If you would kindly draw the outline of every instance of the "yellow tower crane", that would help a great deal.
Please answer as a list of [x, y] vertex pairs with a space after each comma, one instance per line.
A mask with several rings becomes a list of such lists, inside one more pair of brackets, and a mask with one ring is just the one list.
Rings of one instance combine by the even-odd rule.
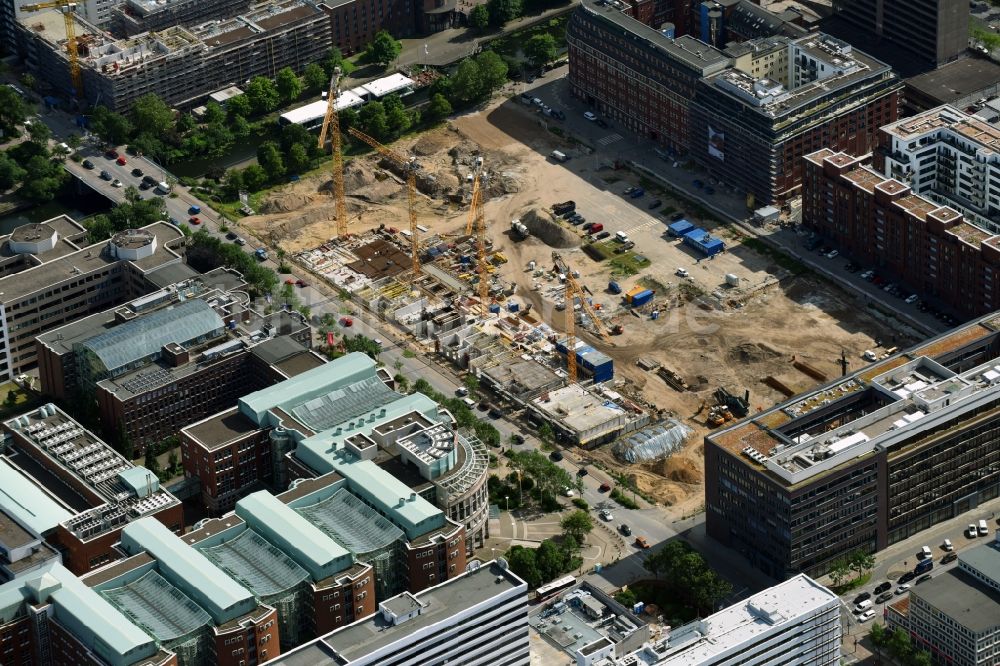
[[567, 336], [567, 370], [571, 384], [575, 383], [578, 377], [575, 347], [576, 338], [575, 333], [575, 299], [579, 296], [581, 307], [591, 319], [595, 329], [602, 340], [608, 340], [608, 333], [592, 307], [586, 299], [585, 293], [574, 277], [571, 269], [559, 253], [553, 251], [552, 255], [555, 271], [565, 278], [565, 304], [564, 317]]
[[337, 234], [339, 238], [344, 238], [347, 234], [347, 210], [344, 185], [344, 175], [342, 149], [342, 140], [336, 104], [339, 97], [339, 86], [341, 74], [341, 67], [336, 67], [330, 83], [327, 99], [328, 105], [319, 136], [318, 145], [320, 149], [324, 149], [328, 133], [331, 138], [333, 165], [332, 174]]
[[69, 0], [53, 0], [46, 2], [21, 5], [21, 11], [32, 12], [50, 8], [57, 8], [62, 14], [64, 19], [71, 78], [78, 100], [83, 101], [83, 81], [78, 56], [78, 49], [75, 35], [74, 14], [77, 3]]
[[477, 157], [475, 169], [473, 173], [473, 187], [472, 194], [470, 198], [470, 208], [469, 215], [465, 229], [465, 235], [471, 235], [473, 231], [473, 226], [475, 221], [477, 200], [481, 204], [481, 186], [482, 168], [483, 162], [482, 157]]
[[486, 317], [488, 313], [489, 301], [489, 275], [490, 269], [486, 251], [486, 224], [484, 210], [482, 203], [483, 188], [475, 188], [470, 208], [470, 217], [476, 222], [477, 252], [477, 270], [479, 274], [478, 291], [480, 302], [481, 316]]
[[411, 238], [411, 256], [413, 275], [415, 279], [420, 273], [419, 244], [417, 223], [416, 206], [417, 191], [416, 186], [416, 174], [417, 166], [415, 160], [399, 154], [358, 129], [351, 127], [348, 132], [374, 149], [380, 154], [392, 160], [406, 170], [409, 222]]

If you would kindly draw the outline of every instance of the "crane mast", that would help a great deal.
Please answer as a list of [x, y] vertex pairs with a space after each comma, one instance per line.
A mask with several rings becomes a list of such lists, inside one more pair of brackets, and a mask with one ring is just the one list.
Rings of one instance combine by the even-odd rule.
[[324, 148], [329, 133], [331, 140], [333, 166], [332, 170], [333, 192], [335, 203], [336, 226], [338, 237], [343, 238], [347, 235], [347, 210], [344, 186], [344, 177], [342, 149], [342, 140], [336, 104], [339, 97], [339, 86], [341, 75], [341, 68], [337, 66], [331, 79], [327, 99], [328, 105], [319, 136], [318, 143], [320, 150]]
[[565, 276], [565, 327], [567, 335], [567, 370], [571, 384], [577, 382], [578, 376], [575, 346], [576, 339], [575, 332], [575, 307], [574, 303], [576, 296], [580, 298], [581, 307], [590, 317], [595, 329], [602, 340], [608, 340], [608, 333], [592, 307], [586, 299], [585, 293], [574, 277], [571, 269], [559, 253], [553, 251], [552, 255], [555, 271], [560, 274]]
[[74, 14], [77, 3], [67, 0], [53, 0], [40, 3], [21, 5], [20, 9], [28, 13], [50, 8], [57, 8], [63, 16], [67, 41], [67, 49], [72, 83], [78, 99], [82, 102], [84, 92], [82, 74], [79, 62], [78, 47], [75, 36]]

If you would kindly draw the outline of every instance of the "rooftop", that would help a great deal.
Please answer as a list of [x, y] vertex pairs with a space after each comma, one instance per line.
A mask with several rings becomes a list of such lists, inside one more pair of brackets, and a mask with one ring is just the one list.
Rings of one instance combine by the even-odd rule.
[[[57, 500], [49, 495], [44, 489], [11, 465], [5, 457], [0, 457], [0, 508], [19, 522], [38, 534], [44, 534], [54, 529], [57, 525], [70, 519], [73, 514]], [[4, 544], [9, 537], [5, 530], [3, 538]]]
[[199, 551], [186, 543], [156, 519], [148, 518], [131, 523], [122, 530], [121, 542], [123, 550], [132, 555], [145, 551], [157, 560], [159, 571], [174, 585], [178, 587], [209, 613], [217, 624], [221, 624], [252, 611], [257, 605], [253, 596], [249, 591], [227, 576]]
[[181, 638], [212, 623], [212, 617], [153, 569], [120, 587], [101, 589], [100, 594], [133, 622], [158, 641], [165, 642]]
[[[952, 569], [929, 580], [911, 591], [911, 596], [924, 602], [975, 634], [997, 629], [1000, 625], [1000, 590], [986, 586], [972, 576], [960, 569]], [[914, 599], [911, 599], [910, 612], [913, 613]]]
[[828, 607], [837, 607], [838, 597], [802, 573], [707, 617], [671, 630], [667, 638], [644, 649], [658, 656], [657, 666], [680, 666], [688, 664], [714, 663], [738, 648], [754, 641], [766, 633], [779, 631], [785, 625], [791, 624]]
[[[79, 276], [89, 274], [121, 261], [113, 256], [107, 246], [107, 241], [75, 249], [72, 245], [67, 253], [54, 251], [37, 256], [43, 263], [0, 278], [0, 291], [3, 295], [3, 302], [10, 303], [32, 294], [50, 289], [55, 285], [75, 279]], [[181, 261], [180, 255], [167, 247], [184, 238], [182, 232], [175, 226], [165, 222], [157, 222], [144, 228], [156, 236], [156, 248], [150, 256], [128, 262], [144, 273], [169, 263]], [[57, 248], [66, 246], [67, 241], [62, 238], [62, 245], [57, 244]], [[50, 260], [49, 255], [55, 255]]]
[[971, 141], [987, 154], [1000, 153], [1000, 129], [958, 109], [945, 105], [921, 113], [882, 127], [881, 130], [902, 141], [914, 141], [928, 135], [938, 135], [942, 132], [951, 132], [960, 137]]
[[588, 391], [578, 384], [571, 384], [564, 387], [548, 392], [533, 400], [532, 404], [566, 426], [581, 433], [600, 426], [610, 421], [622, 418], [627, 414], [624, 409], [612, 401], [601, 398]]
[[345, 488], [341, 488], [328, 498], [309, 504], [295, 504], [295, 511], [347, 549], [363, 559], [364, 555], [378, 551], [402, 540], [404, 536], [402, 531], [386, 518], [352, 494]]
[[222, 447], [248, 434], [260, 431], [260, 427], [244, 415], [235, 407], [206, 418], [192, 425], [187, 426], [181, 430], [199, 443], [205, 444], [212, 450]]
[[919, 75], [906, 79], [906, 86], [915, 90], [930, 98], [934, 103], [947, 104], [992, 88], [1000, 77], [1000, 65], [987, 58], [968, 57], [960, 59]]
[[347, 664], [398, 643], [411, 640], [411, 636], [428, 631], [432, 627], [443, 627], [460, 622], [466, 615], [478, 606], [504, 598], [524, 598], [526, 603], [527, 585], [506, 568], [490, 562], [435, 587], [430, 588], [402, 601], [398, 597], [381, 602], [393, 609], [400, 605], [415, 611], [413, 598], [422, 606], [421, 613], [408, 620], [393, 625], [382, 612], [330, 633], [279, 657], [273, 663], [277, 666], [317, 666], [327, 664]]
[[959, 569], [972, 571], [992, 582], [993, 587], [1000, 591], [1000, 541], [995, 537], [991, 542], [963, 551], [959, 556]]
[[583, 10], [599, 19], [612, 24], [628, 34], [634, 35], [640, 40], [640, 44], [687, 66], [704, 76], [720, 70], [728, 65], [729, 59], [719, 50], [687, 34], [673, 39], [622, 12], [627, 5], [617, 0], [583, 0], [581, 6]]
[[201, 552], [223, 571], [259, 597], [265, 597], [287, 591], [310, 577], [309, 573], [301, 567], [288, 555], [265, 539], [252, 529], [246, 529], [237, 536], [213, 547], [200, 548]]

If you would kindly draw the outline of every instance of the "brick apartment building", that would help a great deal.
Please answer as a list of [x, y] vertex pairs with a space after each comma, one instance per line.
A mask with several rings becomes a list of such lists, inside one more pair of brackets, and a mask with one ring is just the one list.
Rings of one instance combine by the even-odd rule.
[[249, 390], [263, 388], [324, 361], [311, 352], [311, 327], [299, 313], [282, 311], [264, 315], [252, 309], [247, 300], [243, 279], [233, 271], [217, 270], [203, 276], [195, 276], [108, 311], [91, 316], [39, 336], [37, 343], [42, 391], [58, 399], [74, 401], [96, 398], [103, 430], [120, 439], [127, 439], [136, 452], [177, 434], [183, 426], [235, 404]]
[[802, 205], [802, 224], [832, 241], [846, 254], [898, 280], [921, 295], [944, 303], [965, 317], [975, 317], [1000, 309], [1000, 237], [966, 221], [957, 210], [914, 193], [910, 186], [884, 176], [867, 165], [868, 156], [856, 157], [825, 149], [806, 155]]
[[799, 573], [826, 574], [833, 561], [858, 549], [872, 554], [1000, 496], [1000, 447], [997, 439], [1000, 405], [1000, 374], [994, 368], [1000, 361], [1000, 319], [994, 313], [803, 394], [705, 438], [706, 524], [708, 535], [743, 554], [754, 566], [779, 579]]
[[16, 502], [0, 503], [0, 507], [14, 514], [60, 551], [63, 564], [74, 573], [82, 574], [119, 557], [114, 547], [119, 540], [122, 528], [140, 517], [152, 517], [174, 531], [183, 527], [182, 505], [172, 494], [160, 488], [156, 477], [143, 467], [135, 466], [56, 407], [51, 404], [2, 423], [4, 432], [9, 439], [6, 456], [0, 457], [2, 488], [14, 498], [32, 498], [33, 508], [27, 509]]
[[797, 194], [802, 180], [801, 156], [821, 147], [864, 152], [874, 148], [877, 127], [897, 119], [901, 84], [887, 65], [851, 48], [849, 44], [820, 33], [796, 37], [774, 35], [729, 45], [722, 51], [691, 36], [671, 37], [629, 16], [630, 9], [618, 1], [586, 0], [572, 15], [567, 31], [571, 91], [612, 121], [664, 147], [672, 154], [689, 155], [725, 184], [739, 188], [759, 202], [776, 202]]
[[183, 235], [175, 226], [162, 222], [137, 230], [121, 232], [108, 242], [87, 245], [85, 229], [65, 215], [44, 222], [24, 225], [5, 236], [0, 236], [0, 284], [0, 378], [8, 379], [36, 366], [35, 338], [48, 330], [145, 294], [154, 288], [146, 277], [158, 268], [182, 262]]

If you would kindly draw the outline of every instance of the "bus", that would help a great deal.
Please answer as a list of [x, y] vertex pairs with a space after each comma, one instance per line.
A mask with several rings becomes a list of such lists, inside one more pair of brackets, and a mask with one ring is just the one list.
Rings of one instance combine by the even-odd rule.
[[576, 581], [575, 576], [569, 575], [550, 582], [537, 588], [535, 593], [536, 595], [535, 600], [540, 603], [568, 589], [574, 585]]

